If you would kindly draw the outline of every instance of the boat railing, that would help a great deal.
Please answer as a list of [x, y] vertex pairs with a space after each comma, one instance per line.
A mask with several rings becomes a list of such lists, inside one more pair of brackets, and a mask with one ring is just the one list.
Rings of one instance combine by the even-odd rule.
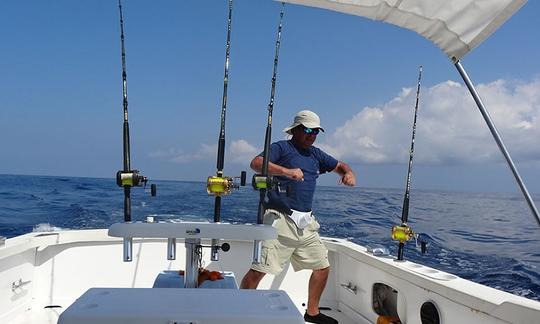
[[167, 247], [167, 255], [169, 260], [174, 259], [175, 255], [176, 238], [183, 238], [185, 241], [186, 255], [186, 264], [184, 278], [184, 288], [196, 288], [198, 284], [197, 281], [202, 246], [201, 239], [224, 240], [265, 240], [277, 238], [277, 233], [275, 229], [269, 225], [259, 224], [241, 224], [221, 223], [199, 222], [124, 222], [114, 224], [109, 228], [108, 235], [114, 237], [121, 237], [125, 239], [124, 241], [132, 241], [133, 237], [150, 238], [166, 238], [168, 242]]

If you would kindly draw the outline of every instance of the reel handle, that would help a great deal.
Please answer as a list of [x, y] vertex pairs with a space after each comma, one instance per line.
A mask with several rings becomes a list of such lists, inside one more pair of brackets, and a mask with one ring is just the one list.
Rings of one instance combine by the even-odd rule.
[[241, 171], [240, 181], [240, 185], [243, 186], [247, 185], [246, 184], [247, 172], [245, 171]]

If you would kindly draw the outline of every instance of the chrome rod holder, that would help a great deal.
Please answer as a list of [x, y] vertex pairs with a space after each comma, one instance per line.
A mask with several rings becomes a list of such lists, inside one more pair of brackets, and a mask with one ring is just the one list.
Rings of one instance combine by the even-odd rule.
[[123, 237], [123, 261], [126, 262], [131, 262], [132, 260], [132, 252], [133, 238], [129, 237], [125, 237], [124, 239]]
[[176, 238], [168, 238], [167, 243], [167, 260], [176, 260]]
[[198, 269], [200, 264], [201, 258], [201, 239], [187, 238], [185, 239], [186, 255], [186, 269], [184, 273], [184, 288], [198, 288]]
[[259, 240], [255, 240], [254, 242], [253, 255], [253, 263], [258, 264], [262, 263], [261, 262], [262, 243], [263, 242]]
[[219, 240], [217, 239], [212, 239], [211, 248], [211, 261], [219, 261]]

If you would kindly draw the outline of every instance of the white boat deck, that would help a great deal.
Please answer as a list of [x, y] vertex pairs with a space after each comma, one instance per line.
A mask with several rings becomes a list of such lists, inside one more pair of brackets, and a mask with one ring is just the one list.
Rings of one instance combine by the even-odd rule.
[[[37, 324], [56, 324], [59, 316], [63, 309], [53, 309], [34, 309], [26, 311], [24, 314], [18, 317], [13, 321], [8, 324], [26, 324], [30, 323]], [[349, 318], [343, 313], [338, 311], [330, 311], [326, 310], [322, 312], [336, 319], [341, 324], [374, 324], [366, 320], [361, 319], [356, 321]], [[310, 323], [309, 321], [304, 323]]]
[[[122, 240], [108, 236], [105, 230], [85, 230], [81, 231], [69, 231], [46, 234], [30, 234], [7, 240], [5, 247], [0, 249], [0, 324], [48, 324], [57, 323], [59, 316], [89, 289], [97, 287], [105, 288], [168, 289], [164, 288], [152, 288], [157, 277], [163, 270], [176, 271], [185, 267], [184, 241], [179, 240], [176, 260], [167, 260], [167, 239], [138, 239], [133, 242], [133, 262], [122, 262]], [[384, 304], [384, 309], [397, 313], [404, 323], [420, 323], [420, 308], [427, 303], [432, 303], [438, 310], [441, 323], [488, 323], [493, 324], [516, 323], [536, 323], [540, 315], [540, 303], [477, 284], [438, 270], [409, 262], [396, 262], [390, 257], [377, 257], [367, 252], [365, 248], [344, 240], [332, 239], [323, 239], [329, 249], [330, 277], [320, 303], [324, 313], [337, 319], [342, 324], [363, 323], [376, 323], [378, 315], [375, 304]], [[284, 290], [301, 315], [305, 312], [310, 271], [294, 272], [290, 267], [277, 276], [267, 276], [261, 281], [260, 290]], [[204, 266], [210, 270], [234, 272], [237, 284], [250, 266], [253, 243], [249, 241], [228, 241], [231, 245], [231, 251], [220, 253], [220, 261], [209, 261], [209, 251], [203, 252]]]
[[[26, 324], [30, 323], [41, 324], [57, 324], [60, 315], [68, 306], [58, 307], [52, 307], [46, 308], [44, 307], [50, 305], [33, 305], [30, 307], [21, 314], [8, 323], [11, 324]], [[353, 319], [349, 318], [345, 313], [337, 310], [332, 310], [325, 308], [322, 312], [327, 315], [332, 317], [339, 321], [340, 324], [373, 324], [373, 323], [361, 317]], [[154, 288], [157, 289], [168, 289], [166, 288]], [[69, 306], [70, 302], [65, 304]]]

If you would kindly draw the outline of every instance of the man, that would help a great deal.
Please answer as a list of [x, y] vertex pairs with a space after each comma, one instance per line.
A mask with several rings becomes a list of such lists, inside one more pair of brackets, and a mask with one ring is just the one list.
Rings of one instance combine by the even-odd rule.
[[[268, 173], [278, 178], [280, 190], [272, 190], [268, 192], [268, 202], [264, 219], [266, 224], [271, 224], [278, 231], [278, 239], [264, 241], [260, 264], [254, 264], [241, 281], [241, 289], [255, 289], [266, 273], [279, 274], [290, 259], [294, 271], [309, 269], [313, 271], [309, 280], [307, 309], [304, 318], [307, 322], [318, 323], [339, 323], [334, 319], [319, 312], [319, 302], [329, 274], [328, 252], [318, 235], [319, 225], [312, 215], [312, 203], [317, 179], [320, 174], [333, 171], [341, 176], [339, 183], [349, 186], [354, 186], [356, 181], [355, 176], [350, 167], [345, 163], [337, 160], [313, 145], [320, 131], [324, 131], [320, 124], [320, 118], [313, 112], [306, 109], [297, 113], [291, 126], [284, 129], [287, 134], [292, 135], [292, 139], [275, 142], [270, 146]], [[251, 168], [257, 172], [261, 172], [263, 161], [262, 153], [251, 161]]]

